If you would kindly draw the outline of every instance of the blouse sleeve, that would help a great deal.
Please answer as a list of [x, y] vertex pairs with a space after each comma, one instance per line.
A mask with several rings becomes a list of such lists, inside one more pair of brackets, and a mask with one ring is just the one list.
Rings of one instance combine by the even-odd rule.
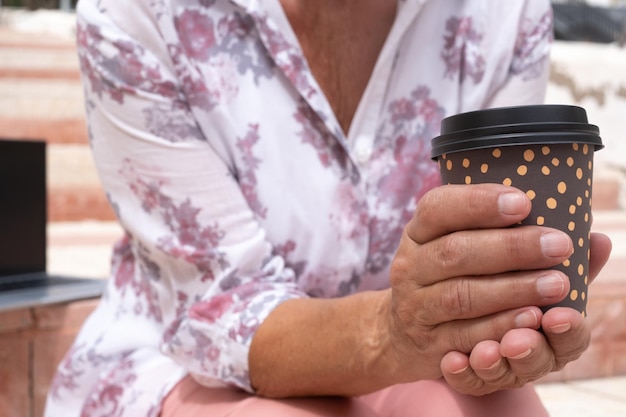
[[553, 39], [553, 14], [549, 0], [526, 0], [518, 22], [516, 39], [507, 75], [503, 81], [494, 86], [493, 93], [488, 96], [485, 108], [530, 104], [538, 104], [544, 102], [550, 68], [550, 51]]
[[229, 384], [251, 391], [248, 375], [248, 350], [255, 330], [276, 306], [288, 299], [307, 296], [296, 286], [293, 271], [286, 267], [282, 258], [274, 255], [272, 247], [250, 208], [234, 175], [199, 129], [169, 60], [167, 48], [157, 35], [140, 41], [127, 30], [139, 30], [145, 38], [157, 30], [141, 28], [150, 22], [139, 22], [135, 29], [123, 29], [93, 2], [81, 2], [77, 27], [79, 55], [85, 90], [91, 146], [103, 187], [127, 235], [125, 251], [117, 250], [113, 261], [112, 279], [115, 283], [111, 297], [119, 297], [126, 306], [133, 305], [137, 315], [151, 316], [164, 329], [160, 349], [188, 370], [197, 381], [206, 386]]

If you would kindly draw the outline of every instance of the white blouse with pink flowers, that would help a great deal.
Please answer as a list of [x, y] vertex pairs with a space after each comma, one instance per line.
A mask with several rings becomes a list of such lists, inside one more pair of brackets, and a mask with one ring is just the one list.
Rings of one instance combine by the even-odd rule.
[[158, 416], [162, 399], [188, 372], [204, 386], [232, 386], [250, 391], [247, 357], [253, 333], [273, 309], [285, 300], [304, 297], [339, 297], [359, 291], [387, 288], [389, 266], [403, 229], [422, 194], [439, 184], [437, 166], [430, 158], [430, 140], [437, 135], [442, 118], [458, 112], [499, 106], [542, 102], [547, 78], [553, 26], [549, 0], [467, 0], [447, 1], [399, 0], [398, 14], [347, 134], [343, 133], [306, 60], [278, 0], [81, 0], [78, 4], [77, 40], [84, 83], [91, 145], [103, 186], [126, 234], [114, 248], [108, 288], [95, 312], [91, 315], [58, 370], [48, 396], [46, 417], [102, 416], [113, 417]]

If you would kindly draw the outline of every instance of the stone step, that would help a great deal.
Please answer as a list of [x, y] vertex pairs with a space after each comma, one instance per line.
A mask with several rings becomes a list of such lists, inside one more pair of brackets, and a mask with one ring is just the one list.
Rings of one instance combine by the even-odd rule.
[[[68, 221], [88, 219], [110, 220], [114, 218], [114, 214], [101, 187], [89, 146], [77, 144], [50, 144], [48, 157], [49, 212], [51, 221]], [[614, 178], [599, 177], [594, 179], [593, 192], [593, 213], [616, 210], [620, 209], [618, 199], [619, 183]]]
[[85, 119], [79, 118], [39, 119], [34, 119], [22, 117], [6, 117], [0, 116], [0, 132], [2, 132], [2, 137], [16, 139], [26, 139], [44, 140], [49, 143], [60, 144], [81, 144], [86, 145], [88, 142], [87, 129]]
[[[82, 140], [74, 139], [52, 135], [49, 141], [47, 160], [48, 202], [49, 221], [108, 220], [113, 220], [115, 216], [101, 186], [89, 146]], [[614, 178], [594, 178], [594, 190], [593, 201], [594, 213], [619, 209], [617, 194], [620, 185]], [[73, 126], [76, 131], [80, 130], [79, 126]], [[33, 137], [46, 137], [32, 134]]]
[[[0, 131], [5, 136], [26, 139], [44, 139], [49, 143], [48, 164], [49, 208], [48, 243], [48, 268], [50, 272], [102, 277], [108, 274], [112, 244], [122, 235], [99, 182], [88, 147], [82, 95], [73, 35], [73, 15], [54, 13], [56, 19], [46, 19], [47, 11], [27, 14], [2, 9], [0, 15]], [[544, 378], [544, 382], [572, 380], [626, 374], [626, 211], [615, 210], [626, 205], [619, 200], [624, 176], [599, 173], [594, 180], [594, 229], [609, 234], [614, 242], [613, 256], [590, 290], [589, 318], [594, 330], [590, 348], [578, 361]], [[2, 316], [0, 323], [0, 358], [7, 358], [0, 367], [1, 385], [7, 390], [0, 389], [0, 416], [9, 415], [6, 410], [18, 411], [16, 415], [41, 415], [43, 402], [54, 369], [71, 343], [83, 320], [96, 304], [93, 299], [64, 306], [54, 306]]]
[[100, 184], [89, 146], [77, 144], [53, 144], [48, 145], [47, 164], [48, 204], [48, 218], [50, 222], [88, 220], [115, 220], [115, 215]]
[[611, 257], [603, 270], [590, 287], [589, 292], [588, 317], [592, 328], [592, 339], [589, 349], [582, 355], [580, 359], [566, 366], [562, 371], [553, 373], [542, 379], [542, 382], [557, 382], [622, 375], [626, 375], [626, 211], [621, 210], [613, 211], [594, 211], [593, 226], [594, 231], [605, 233], [612, 239], [613, 247]]
[[76, 17], [74, 13], [69, 13], [56, 10], [47, 10], [43, 9], [32, 11], [18, 8], [4, 7], [0, 9], [0, 44], [39, 47], [73, 47], [75, 43], [75, 37]]
[[88, 299], [70, 303], [22, 309], [0, 313], [0, 357], [2, 361], [0, 368], [0, 415], [4, 417], [20, 417], [25, 416], [42, 417], [46, 396], [56, 368], [71, 345], [84, 321], [98, 303], [98, 299]]
[[115, 214], [110, 205], [104, 193], [101, 189], [94, 187], [87, 188], [79, 187], [70, 187], [66, 188], [58, 188], [50, 189], [48, 193], [48, 221], [52, 222], [67, 221], [98, 220], [116, 220]]
[[[541, 382], [557, 382], [626, 375], [626, 211], [601, 211], [594, 214], [594, 230], [606, 233], [613, 239], [613, 253], [604, 270], [592, 285], [589, 294], [588, 318], [592, 327], [592, 340], [589, 348], [578, 361], [570, 364], [564, 369], [543, 378]], [[113, 244], [122, 234], [121, 228], [114, 222], [63, 222], [50, 224], [48, 229], [49, 253], [49, 271], [57, 273], [80, 274], [94, 277], [107, 276], [109, 265], [109, 260]], [[89, 260], [81, 263], [80, 259]]]
[[40, 119], [49, 120], [84, 118], [85, 114], [84, 99], [82, 85], [79, 79], [66, 80], [62, 79], [28, 78], [0, 78], [0, 116], [17, 120], [21, 119], [26, 123], [33, 122]]
[[[3, 11], [0, 27], [0, 131], [4, 137], [22, 139], [42, 139], [49, 143], [48, 153], [49, 221], [108, 220], [114, 219], [114, 214], [99, 183], [89, 150], [82, 86], [79, 76], [79, 66], [74, 37], [75, 28], [74, 15], [50, 11], [24, 12], [17, 10]], [[594, 181], [594, 192], [593, 201], [594, 211], [614, 210], [620, 207], [620, 188], [624, 178], [607, 175], [598, 175]]]
[[593, 185], [592, 206], [594, 211], [617, 210], [620, 208], [619, 196], [620, 192], [620, 182], [617, 178], [598, 176], [593, 180]]
[[48, 224], [47, 231], [48, 244], [47, 249], [47, 271], [54, 274], [64, 274], [95, 278], [105, 278], [109, 275], [110, 267], [110, 259], [114, 243], [123, 235], [121, 227], [116, 221], [87, 221], [53, 222]]
[[75, 79], [79, 78], [79, 63], [76, 48], [72, 45], [59, 44], [55, 45], [32, 45], [25, 43], [7, 43], [6, 40], [0, 42], [0, 73], [0, 77], [15, 76], [19, 78], [62, 78]]

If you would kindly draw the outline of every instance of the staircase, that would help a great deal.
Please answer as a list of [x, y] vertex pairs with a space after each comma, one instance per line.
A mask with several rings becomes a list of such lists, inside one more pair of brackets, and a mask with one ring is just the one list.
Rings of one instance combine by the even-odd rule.
[[[44, 139], [48, 144], [49, 271], [57, 273], [70, 273], [98, 277], [107, 276], [111, 244], [122, 234], [100, 185], [90, 152], [83, 106], [83, 98], [73, 34], [73, 16], [62, 12], [42, 11], [32, 12], [5, 10], [0, 11], [0, 136], [25, 140]], [[624, 187], [623, 175], [615, 175], [597, 165], [598, 174], [594, 180], [594, 228], [610, 235], [615, 243], [613, 257], [590, 291], [589, 318], [595, 330], [590, 348], [581, 359], [560, 372], [549, 375], [544, 382], [591, 378], [626, 374], [626, 209], [620, 206], [619, 193]], [[54, 326], [46, 324], [47, 333], [41, 333], [40, 326], [21, 319], [23, 312], [15, 312], [15, 327], [0, 326], [0, 337], [10, 331], [20, 335], [31, 334], [27, 342], [36, 347], [39, 339], [43, 351], [33, 357], [32, 369], [39, 370], [35, 381], [27, 381], [23, 365], [0, 370], [0, 375], [7, 381], [23, 381], [33, 398], [30, 406], [36, 416], [40, 415], [42, 401], [54, 368], [71, 342], [74, 333], [94, 304], [88, 302], [63, 308], [52, 308], [25, 315], [37, 318], [34, 323], [54, 322]], [[0, 343], [0, 359], [15, 350]], [[0, 391], [0, 416], [14, 405], [2, 407], [3, 395]], [[6, 397], [16, 401], [25, 394], [17, 393]], [[55, 320], [38, 319], [52, 314]], [[5, 336], [13, 344], [18, 339]]]
[[[100, 186], [89, 149], [83, 102], [82, 88], [72, 30], [73, 16], [62, 12], [42, 11], [28, 13], [23, 11], [12, 12], [5, 8], [0, 15], [0, 137], [28, 140], [40, 139], [48, 142], [48, 214], [50, 222], [61, 222], [85, 220], [114, 221], [114, 215]], [[59, 25], [68, 29], [62, 32], [57, 26], [56, 32], [47, 32], [42, 21], [53, 16]]]

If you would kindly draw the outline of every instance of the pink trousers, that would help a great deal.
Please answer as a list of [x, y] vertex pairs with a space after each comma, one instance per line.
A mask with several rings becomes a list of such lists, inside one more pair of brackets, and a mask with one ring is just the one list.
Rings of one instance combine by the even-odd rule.
[[528, 385], [521, 389], [504, 391], [480, 397], [462, 395], [449, 388], [443, 380], [433, 381], [422, 381], [414, 383], [394, 386], [371, 394], [355, 398], [305, 398], [276, 400], [258, 397], [227, 388], [213, 389], [202, 387], [190, 377], [185, 377], [165, 399], [161, 417], [319, 417], [422, 417], [542, 417], [549, 416], [532, 387]]

